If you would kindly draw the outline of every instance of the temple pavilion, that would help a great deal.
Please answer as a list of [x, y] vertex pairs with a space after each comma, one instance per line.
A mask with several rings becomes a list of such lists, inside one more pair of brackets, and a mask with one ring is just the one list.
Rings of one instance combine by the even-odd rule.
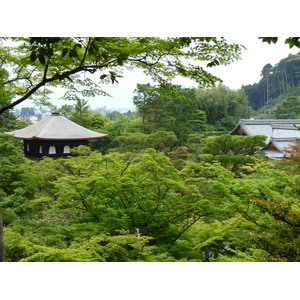
[[300, 119], [266, 119], [262, 120], [242, 119], [233, 130], [230, 134], [233, 135], [244, 135], [248, 136], [259, 135], [266, 135], [266, 146], [261, 150], [265, 150], [266, 156], [269, 160], [276, 160], [290, 157], [289, 154], [286, 150], [293, 144], [300, 141], [300, 131], [298, 127], [300, 126]]
[[99, 133], [83, 127], [69, 120], [58, 113], [52, 113], [50, 116], [36, 123], [25, 128], [7, 133], [12, 135], [16, 138], [24, 140], [24, 153], [26, 157], [33, 159], [40, 159], [45, 156], [56, 158], [65, 157], [70, 155], [70, 149], [82, 145], [88, 145], [88, 140], [93, 139], [100, 139], [108, 136], [108, 134]]

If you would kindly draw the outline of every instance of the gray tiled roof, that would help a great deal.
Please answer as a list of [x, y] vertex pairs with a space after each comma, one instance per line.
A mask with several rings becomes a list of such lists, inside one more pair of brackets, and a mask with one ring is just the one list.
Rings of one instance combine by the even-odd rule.
[[259, 120], [241, 119], [237, 126], [231, 133], [232, 133], [240, 127], [249, 135], [263, 135], [267, 136], [266, 143], [268, 143], [271, 137], [300, 137], [300, 131], [293, 124], [300, 126], [300, 119], [294, 119], [274, 120], [276, 119]]
[[100, 133], [90, 130], [79, 125], [58, 114], [53, 114], [48, 117], [36, 123], [25, 128], [7, 133], [12, 135], [16, 138], [23, 139], [30, 139], [53, 140], [77, 140], [96, 139], [108, 136], [107, 134]]
[[279, 138], [273, 137], [270, 139], [270, 143], [272, 143], [279, 151], [283, 151], [287, 149], [293, 142], [300, 139], [300, 138], [291, 137]]
[[276, 160], [281, 159], [286, 157], [285, 153], [277, 151], [271, 150], [264, 150], [269, 160]]
[[300, 130], [296, 127], [294, 125], [300, 126], [300, 119], [288, 119], [276, 120], [278, 119], [256, 120], [242, 119], [231, 133], [232, 134], [237, 134], [240, 128], [248, 135], [263, 135], [267, 136], [266, 143], [268, 145], [271, 143], [279, 151], [264, 149], [264, 150], [268, 159], [273, 160], [280, 159], [285, 157], [289, 157], [289, 153], [284, 151], [291, 145], [292, 141], [300, 140]]

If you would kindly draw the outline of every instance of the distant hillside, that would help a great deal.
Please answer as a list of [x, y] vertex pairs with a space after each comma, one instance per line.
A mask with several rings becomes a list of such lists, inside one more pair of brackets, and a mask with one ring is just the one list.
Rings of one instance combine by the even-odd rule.
[[273, 66], [269, 63], [264, 66], [261, 72], [261, 80], [257, 83], [250, 85], [242, 86], [242, 88], [245, 92], [249, 100], [249, 104], [254, 111], [254, 117], [268, 118], [276, 107], [280, 103], [289, 96], [300, 96], [300, 51], [298, 54], [289, 56], [283, 59], [277, 64]]
[[[256, 119], [272, 119], [276, 118], [275, 115], [276, 110], [278, 106], [282, 106], [283, 102], [287, 100], [290, 96], [295, 96], [298, 100], [299, 102], [300, 98], [300, 83], [298, 86], [291, 88], [289, 92], [287, 94], [281, 95], [274, 99], [270, 99], [267, 104], [263, 106], [257, 110], [252, 110], [251, 113], [251, 117], [255, 118]], [[298, 118], [300, 117], [300, 116], [298, 117], [298, 116], [294, 118]]]

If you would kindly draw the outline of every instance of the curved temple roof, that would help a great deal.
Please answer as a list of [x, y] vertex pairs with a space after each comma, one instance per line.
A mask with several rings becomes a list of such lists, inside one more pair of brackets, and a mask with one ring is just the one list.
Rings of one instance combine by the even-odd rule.
[[7, 133], [12, 135], [16, 138], [23, 139], [29, 139], [52, 140], [78, 140], [97, 139], [109, 136], [107, 134], [99, 133], [85, 128], [71, 121], [57, 113], [53, 113], [53, 114], [46, 118], [36, 123], [25, 128]]
[[300, 125], [300, 119], [269, 119], [259, 120], [241, 119], [237, 125], [230, 134], [235, 134], [241, 129], [247, 135], [264, 135], [267, 137], [266, 142], [267, 144], [269, 142], [271, 137], [283, 138], [286, 137], [300, 137], [300, 130], [293, 125]]

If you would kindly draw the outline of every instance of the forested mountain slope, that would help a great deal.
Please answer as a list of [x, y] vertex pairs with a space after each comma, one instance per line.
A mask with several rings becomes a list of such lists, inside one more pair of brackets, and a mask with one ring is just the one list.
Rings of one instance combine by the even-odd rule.
[[280, 62], [273, 66], [269, 63], [264, 66], [261, 72], [261, 80], [257, 83], [250, 85], [241, 86], [245, 92], [249, 100], [249, 104], [254, 111], [258, 110], [266, 105], [270, 105], [268, 110], [280, 103], [288, 96], [295, 96], [300, 95], [300, 53], [299, 53], [295, 55], [290, 55], [284, 59], [280, 60]]

